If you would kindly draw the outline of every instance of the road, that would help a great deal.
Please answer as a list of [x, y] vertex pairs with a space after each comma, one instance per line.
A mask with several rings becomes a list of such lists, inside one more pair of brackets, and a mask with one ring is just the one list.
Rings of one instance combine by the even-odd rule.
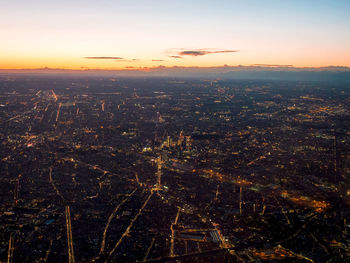
[[180, 213], [180, 208], [179, 206], [177, 214], [174, 221], [171, 225], [171, 236], [170, 253], [170, 257], [173, 257], [174, 255], [174, 240], [175, 236], [174, 225], [176, 225], [177, 224]]
[[62, 194], [61, 194], [56, 186], [53, 181], [52, 176], [52, 167], [50, 167], [49, 172], [49, 180], [53, 188], [56, 192], [57, 195], [62, 198], [63, 201], [65, 201], [65, 199]]
[[62, 105], [60, 102], [57, 110], [56, 118], [56, 122], [57, 122], [60, 114], [60, 110]]
[[155, 242], [155, 238], [154, 236], [149, 247], [148, 248], [146, 253], [143, 259], [143, 263], [144, 262], [146, 261], [151, 250]]
[[14, 246], [14, 239], [12, 233], [10, 236], [9, 243], [8, 252], [8, 256], [7, 263], [11, 263], [13, 262]]
[[100, 251], [99, 254], [103, 254], [104, 253], [106, 237], [107, 232], [110, 224], [112, 220], [115, 216], [120, 207], [135, 193], [137, 189], [136, 189], [131, 193], [118, 204], [113, 211], [109, 217], [105, 228], [103, 234]]
[[72, 235], [71, 218], [70, 211], [70, 207], [68, 206], [65, 207], [66, 217], [67, 237], [68, 255], [68, 263], [74, 263], [75, 261], [74, 256], [74, 252]]
[[153, 195], [154, 192], [152, 191], [149, 195], [144, 203], [135, 216], [131, 221], [129, 225], [125, 231], [122, 235], [121, 237], [114, 247], [110, 252], [106, 261], [104, 262], [109, 262], [114, 253], [119, 246], [122, 242], [125, 237], [129, 234], [130, 230], [132, 227], [134, 223], [137, 219], [142, 213], [143, 210], [146, 206], [150, 199]]

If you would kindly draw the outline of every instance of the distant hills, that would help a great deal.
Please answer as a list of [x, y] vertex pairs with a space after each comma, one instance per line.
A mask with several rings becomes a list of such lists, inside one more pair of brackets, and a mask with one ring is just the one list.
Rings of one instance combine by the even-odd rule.
[[19, 75], [40, 75], [47, 76], [51, 75], [90, 76], [123, 77], [168, 77], [191, 78], [211, 78], [234, 79], [271, 80], [304, 81], [318, 81], [350, 83], [350, 67], [339, 67], [335, 66], [316, 68], [301, 68], [289, 66], [268, 65], [238, 66], [229, 66], [225, 65], [220, 67], [170, 67], [160, 66], [152, 68], [130, 68], [121, 70], [89, 69], [78, 70], [62, 69], [42, 68], [38, 69], [0, 70], [0, 75], [6, 75], [10, 74]]

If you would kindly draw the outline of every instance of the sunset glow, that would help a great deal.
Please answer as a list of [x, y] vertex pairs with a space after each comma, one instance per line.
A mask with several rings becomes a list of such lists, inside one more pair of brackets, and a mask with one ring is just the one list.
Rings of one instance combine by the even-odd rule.
[[170, 1], [166, 0], [116, 1], [67, 1], [14, 0], [1, 2], [0, 21], [1, 40], [0, 45], [0, 69], [60, 68], [67, 69], [111, 69], [146, 68], [162, 66], [207, 67], [230, 65], [275, 64], [302, 67], [350, 66], [350, 2], [345, 0], [276, 1], [272, 0], [264, 1], [253, 0], [245, 1]]

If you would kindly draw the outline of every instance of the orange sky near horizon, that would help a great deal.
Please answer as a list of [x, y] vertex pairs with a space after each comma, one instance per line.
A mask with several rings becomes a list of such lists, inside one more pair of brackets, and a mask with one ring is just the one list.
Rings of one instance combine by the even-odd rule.
[[224, 0], [218, 2], [210, 1], [180, 0], [175, 2], [168, 0], [129, 0], [107, 1], [78, 0], [74, 1], [13, 0], [5, 1], [0, 12], [0, 69], [29, 69], [42, 68], [79, 69], [121, 69], [165, 66], [198, 67], [213, 67], [227, 65], [277, 64], [304, 67], [350, 66], [350, 1], [342, 0], [312, 0], [308, 1], [296, 0], [277, 1], [273, 0], [262, 1], [254, 0], [238, 0], [234, 1]]
[[345, 66], [350, 67], [350, 57], [343, 54], [338, 54], [338, 57], [320, 57], [316, 54], [311, 57], [283, 59], [277, 56], [276, 58], [259, 56], [250, 57], [245, 54], [237, 54], [238, 52], [233, 54], [214, 54], [198, 57], [171, 58], [167, 56], [157, 55], [155, 59], [145, 57], [137, 60], [129, 59], [87, 59], [83, 57], [78, 57], [62, 56], [56, 57], [48, 56], [1, 56], [0, 69], [33, 69], [44, 68], [67, 69], [81, 70], [88, 69], [97, 69], [118, 70], [125, 69], [152, 68], [162, 66], [171, 67], [175, 66], [184, 67], [218, 67], [226, 65], [234, 66], [241, 65], [247, 66], [251, 65], [260, 64], [287, 65], [300, 68], [307, 67]]

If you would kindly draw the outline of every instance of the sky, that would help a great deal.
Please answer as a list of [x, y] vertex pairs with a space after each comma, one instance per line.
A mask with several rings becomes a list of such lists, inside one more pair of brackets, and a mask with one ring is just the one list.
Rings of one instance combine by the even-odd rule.
[[218, 0], [214, 1], [175, 0], [49, 0], [0, 0], [0, 69], [60, 68], [69, 69], [123, 69], [156, 67], [160, 66], [173, 67], [214, 67], [226, 65], [288, 65], [299, 67], [350, 66], [350, 0]]

